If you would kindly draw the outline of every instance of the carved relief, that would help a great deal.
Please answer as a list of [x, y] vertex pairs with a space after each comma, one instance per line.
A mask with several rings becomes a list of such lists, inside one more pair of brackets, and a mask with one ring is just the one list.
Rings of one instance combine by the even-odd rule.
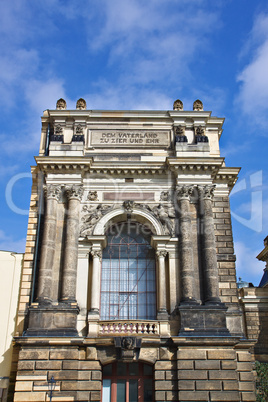
[[203, 105], [202, 101], [200, 101], [199, 99], [197, 100], [193, 103], [193, 110], [196, 111], [203, 111]]
[[111, 206], [103, 205], [99, 204], [98, 206], [87, 206], [85, 205], [82, 210], [82, 213], [84, 213], [84, 216], [82, 216], [81, 221], [80, 236], [85, 237], [88, 235], [91, 235], [95, 226], [98, 222], [108, 211], [112, 209], [112, 207]]
[[86, 110], [87, 107], [86, 102], [83, 98], [81, 98], [77, 101], [76, 105], [76, 109], [82, 110]]
[[179, 199], [186, 199], [190, 200], [190, 198], [193, 192], [194, 188], [194, 186], [190, 185], [184, 185], [180, 186], [177, 186], [176, 191], [178, 200]]
[[58, 202], [62, 192], [61, 187], [62, 186], [57, 185], [49, 184], [44, 186], [44, 194], [47, 199], [56, 199]]
[[124, 208], [126, 212], [133, 212], [133, 208], [137, 205], [136, 204], [134, 201], [130, 200], [127, 200], [123, 202], [123, 208]]
[[134, 348], [134, 338], [132, 337], [123, 337], [121, 340], [121, 345], [122, 349], [127, 350], [133, 350]]
[[73, 185], [71, 186], [66, 186], [65, 189], [66, 195], [69, 201], [71, 199], [76, 199], [80, 201], [81, 201], [83, 193], [84, 190], [82, 185]]
[[175, 101], [173, 105], [173, 110], [175, 110], [182, 111], [183, 109], [183, 103], [182, 101], [178, 99], [178, 100]]
[[94, 257], [100, 258], [98, 259], [101, 260], [102, 256], [102, 251], [98, 251], [94, 250], [95, 251], [91, 251], [90, 253], [94, 259]]
[[83, 128], [81, 124], [79, 124], [75, 127], [75, 131], [72, 138], [72, 142], [84, 142], [84, 132]]
[[59, 124], [55, 126], [55, 131], [54, 129], [55, 135], [62, 135], [63, 133], [63, 129], [61, 125]]
[[56, 109], [58, 110], [62, 110], [66, 109], [67, 105], [65, 100], [62, 98], [61, 98], [57, 101], [56, 105]]
[[167, 251], [163, 250], [159, 250], [161, 251], [156, 251], [157, 258], [158, 257], [164, 257], [165, 258], [167, 254]]
[[87, 196], [87, 200], [92, 201], [98, 201], [98, 196], [97, 191], [89, 191]]
[[83, 134], [83, 128], [81, 124], [79, 124], [76, 126], [75, 133], [79, 135]]
[[169, 191], [162, 191], [160, 195], [160, 201], [170, 201], [171, 197], [171, 195]]
[[164, 206], [160, 204], [152, 209], [153, 214], [157, 217], [163, 226], [164, 228], [165, 234], [169, 234], [172, 236], [176, 235], [175, 234], [175, 228], [174, 221], [171, 220], [175, 218], [175, 213], [173, 208], [172, 207]]
[[175, 140], [176, 144], [178, 142], [188, 142], [188, 140], [185, 134], [185, 128], [181, 126], [177, 126], [175, 129]]
[[205, 130], [202, 126], [198, 126], [197, 128], [196, 126], [195, 133], [196, 142], [198, 143], [202, 142], [206, 142], [206, 143], [208, 142], [208, 138], [205, 134]]
[[63, 141], [63, 129], [61, 125], [59, 124], [55, 126], [55, 128], [52, 127], [52, 129], [50, 135], [50, 141], [64, 142]]
[[118, 356], [121, 360], [126, 362], [130, 362], [138, 360], [141, 344], [141, 339], [136, 337], [127, 336], [125, 337], [114, 337], [115, 347], [118, 351]]
[[198, 186], [198, 191], [200, 198], [211, 200], [213, 199], [214, 195], [214, 191], [216, 186], [214, 185], [207, 185], [203, 186]]

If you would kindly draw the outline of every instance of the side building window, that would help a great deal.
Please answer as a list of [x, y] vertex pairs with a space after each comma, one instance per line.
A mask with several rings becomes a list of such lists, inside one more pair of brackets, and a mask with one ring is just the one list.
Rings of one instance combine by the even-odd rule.
[[132, 224], [124, 223], [112, 226], [109, 230], [107, 234], [108, 245], [103, 251], [101, 278], [101, 320], [131, 320], [135, 319], [152, 320], [156, 319], [156, 289], [155, 256], [154, 250], [150, 245], [150, 240], [151, 234], [148, 228], [140, 224], [130, 223]]

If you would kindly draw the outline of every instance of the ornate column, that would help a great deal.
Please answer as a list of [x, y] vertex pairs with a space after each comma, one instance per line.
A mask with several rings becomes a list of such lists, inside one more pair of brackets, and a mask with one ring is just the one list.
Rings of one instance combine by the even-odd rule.
[[163, 250], [159, 250], [155, 252], [158, 259], [157, 263], [158, 269], [158, 307], [157, 318], [160, 319], [167, 319], [168, 315], [167, 310], [167, 302], [166, 285], [166, 281], [165, 262], [165, 258], [168, 252]]
[[46, 208], [44, 222], [44, 229], [42, 242], [40, 263], [39, 270], [38, 287], [37, 294], [37, 298], [39, 302], [46, 301], [52, 301], [52, 273], [55, 250], [56, 231], [57, 221], [57, 206], [59, 198], [61, 194], [61, 187], [56, 185], [48, 184], [50, 185], [44, 186], [44, 194], [46, 198]]
[[61, 297], [62, 301], [75, 302], [76, 300], [76, 282], [77, 272], [78, 250], [79, 226], [79, 217], [80, 203], [83, 193], [83, 189], [82, 185], [73, 185], [65, 188], [68, 201], [67, 219], [66, 226], [66, 238], [64, 260], [63, 272], [62, 285], [62, 293]]
[[191, 186], [184, 185], [177, 187], [177, 195], [179, 211], [180, 237], [181, 266], [182, 295], [181, 303], [197, 303], [195, 296], [194, 283], [194, 263], [193, 254], [192, 231], [190, 209], [190, 197], [195, 187]]
[[100, 305], [100, 284], [101, 282], [100, 277], [101, 267], [102, 251], [100, 250], [93, 250], [90, 252], [93, 258], [92, 277], [91, 301], [91, 306], [90, 315], [95, 314], [99, 315]]
[[215, 238], [214, 225], [212, 206], [212, 201], [214, 193], [215, 185], [208, 185], [204, 186], [198, 186], [198, 188], [200, 199], [200, 207], [203, 225], [202, 229], [203, 248], [202, 246], [203, 257], [202, 255], [203, 264], [204, 280], [205, 288], [204, 301], [209, 304], [217, 304], [221, 303], [219, 296], [219, 285], [218, 276], [217, 259]]

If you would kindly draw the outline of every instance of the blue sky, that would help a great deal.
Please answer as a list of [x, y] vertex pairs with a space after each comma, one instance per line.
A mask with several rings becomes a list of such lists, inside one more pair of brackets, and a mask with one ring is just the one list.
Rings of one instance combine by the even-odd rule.
[[15, 0], [11, 2], [0, 1], [0, 99], [1, 113], [0, 136], [0, 249], [20, 252], [24, 252], [31, 186], [30, 166], [34, 164], [34, 155], [38, 154], [41, 122], [40, 117], [45, 109], [54, 109], [57, 99], [63, 97], [67, 102], [67, 108], [75, 108], [76, 99], [85, 98], [89, 109], [172, 109], [173, 101], [178, 98], [183, 101], [185, 110], [192, 110], [193, 101], [198, 98], [203, 101], [204, 109], [212, 111], [212, 115], [226, 118], [221, 142], [222, 156], [226, 157], [226, 166], [242, 166], [235, 190], [231, 196], [231, 204], [238, 276], [258, 286], [265, 264], [257, 261], [255, 256], [263, 249], [263, 240], [268, 234], [268, 215], [267, 211], [268, 195], [267, 151], [268, 131], [268, 6], [266, 0], [112, 0], [72, 0]]

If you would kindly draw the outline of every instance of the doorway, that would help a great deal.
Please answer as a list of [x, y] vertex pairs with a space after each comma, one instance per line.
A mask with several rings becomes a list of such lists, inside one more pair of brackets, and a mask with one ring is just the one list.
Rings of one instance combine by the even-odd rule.
[[103, 367], [103, 377], [102, 398], [102, 402], [154, 402], [153, 381], [153, 369], [150, 365], [142, 363], [132, 363], [114, 362]]

